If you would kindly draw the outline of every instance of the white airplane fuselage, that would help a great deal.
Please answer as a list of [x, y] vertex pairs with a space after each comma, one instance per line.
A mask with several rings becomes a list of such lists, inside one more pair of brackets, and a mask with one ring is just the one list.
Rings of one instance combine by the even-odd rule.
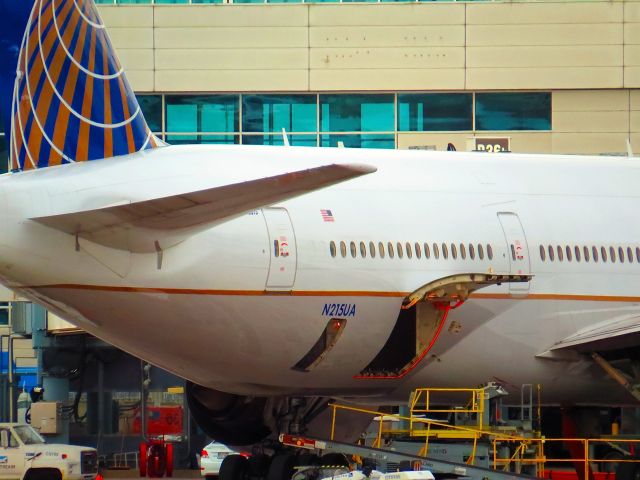
[[[586, 327], [640, 312], [640, 196], [640, 163], [637, 159], [589, 157], [261, 147], [173, 146], [107, 160], [61, 166], [2, 176], [0, 182], [0, 274], [2, 282], [93, 334], [141, 358], [203, 386], [246, 395], [315, 395], [369, 397], [403, 401], [415, 386], [473, 386], [493, 379], [517, 387], [523, 383], [541, 383], [544, 402], [597, 404], [632, 403], [632, 398], [586, 357], [539, 358], [556, 343]], [[33, 222], [29, 218], [92, 209], [172, 195], [341, 161], [376, 166], [374, 173], [245, 214], [200, 232], [159, 253], [132, 253], [103, 246]], [[484, 287], [451, 313], [425, 358], [403, 378], [357, 378], [389, 338], [405, 296], [427, 283], [456, 273], [530, 273], [530, 283]], [[339, 340], [316, 367], [305, 373], [291, 369], [315, 343], [332, 317], [348, 321]], [[524, 237], [519, 244], [521, 263], [515, 266], [505, 232], [506, 217], [520, 222]], [[275, 257], [273, 238], [285, 239], [284, 249]], [[596, 263], [591, 255], [594, 246], [600, 256]], [[600, 257], [602, 246], [607, 250], [607, 262]], [[433, 243], [438, 246], [439, 259], [434, 258]], [[381, 259], [379, 242], [386, 251]], [[426, 259], [424, 244], [431, 250]]]

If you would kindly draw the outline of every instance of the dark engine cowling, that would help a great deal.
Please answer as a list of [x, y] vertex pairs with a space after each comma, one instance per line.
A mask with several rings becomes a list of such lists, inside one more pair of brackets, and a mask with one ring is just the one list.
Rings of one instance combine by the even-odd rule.
[[191, 414], [195, 421], [208, 436], [224, 444], [237, 446], [254, 444], [263, 440], [271, 433], [271, 429], [264, 423], [264, 410], [267, 402], [265, 397], [248, 397], [235, 395], [211, 389], [187, 382], [186, 387], [186, 395]]
[[[352, 411], [340, 410], [339, 421], [332, 430], [332, 418], [333, 410], [328, 408], [331, 398], [314, 396], [305, 397], [281, 396], [263, 397], [243, 396], [227, 393], [187, 382], [186, 389], [187, 399], [192, 416], [195, 421], [209, 437], [230, 446], [246, 446], [258, 444], [264, 441], [277, 443], [277, 436], [281, 433], [312, 436], [316, 438], [329, 438], [333, 432], [333, 439], [339, 441], [355, 441], [372, 421], [371, 416]], [[350, 404], [356, 408], [361, 405]]]

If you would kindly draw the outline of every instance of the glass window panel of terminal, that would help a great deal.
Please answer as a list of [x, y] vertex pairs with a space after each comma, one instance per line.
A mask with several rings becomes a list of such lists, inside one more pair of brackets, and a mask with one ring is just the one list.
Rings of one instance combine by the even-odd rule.
[[[248, 145], [275, 145], [279, 146], [284, 145], [282, 134], [243, 134], [242, 139], [242, 143]], [[317, 146], [317, 135], [306, 135], [294, 134], [292, 135], [287, 132], [288, 141], [291, 146], [309, 146], [313, 147]]]
[[137, 95], [137, 99], [148, 126], [152, 132], [162, 132], [162, 95]]
[[335, 94], [320, 95], [321, 131], [326, 132], [353, 132], [366, 131], [391, 132], [395, 131], [394, 96], [389, 94], [357, 94], [353, 95]]
[[476, 130], [551, 130], [551, 92], [500, 92], [498, 93], [476, 93], [475, 100]]
[[177, 133], [179, 134], [168, 134], [166, 137], [166, 141], [170, 144], [176, 145], [181, 144], [239, 144], [239, 135], [187, 135]]
[[238, 95], [196, 95], [192, 96], [168, 95], [165, 97], [166, 119], [166, 129], [167, 133], [184, 132], [201, 132], [205, 133], [232, 132], [237, 132], [239, 123], [238, 114]]
[[332, 135], [322, 134], [320, 140], [321, 147], [337, 147], [340, 141], [347, 148], [367, 148], [390, 149], [395, 148], [395, 136], [392, 134], [336, 134]]
[[418, 94], [398, 94], [398, 121], [399, 131], [471, 131], [473, 127], [473, 106], [471, 93], [422, 93]]
[[288, 132], [317, 132], [317, 106], [316, 95], [243, 95], [242, 102], [242, 124], [243, 132], [281, 132], [283, 128]]

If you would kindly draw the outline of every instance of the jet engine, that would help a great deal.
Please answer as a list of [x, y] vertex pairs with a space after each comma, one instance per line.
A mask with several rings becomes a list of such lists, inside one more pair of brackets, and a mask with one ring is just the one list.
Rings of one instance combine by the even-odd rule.
[[314, 396], [306, 397], [278, 396], [265, 397], [236, 395], [187, 382], [186, 389], [187, 399], [192, 416], [195, 421], [209, 437], [230, 446], [247, 446], [262, 443], [277, 444], [278, 434], [285, 433], [300, 435], [304, 434], [320, 438], [328, 438], [332, 432], [336, 441], [355, 441], [371, 422], [371, 416], [345, 411], [340, 412], [340, 422], [332, 428], [332, 409], [328, 408], [331, 398]]
[[186, 390], [187, 399], [191, 414], [196, 422], [209, 437], [228, 445], [248, 445], [258, 443], [264, 439], [271, 433], [271, 429], [264, 422], [264, 411], [268, 400], [264, 397], [251, 397], [235, 395], [204, 387], [187, 381]]

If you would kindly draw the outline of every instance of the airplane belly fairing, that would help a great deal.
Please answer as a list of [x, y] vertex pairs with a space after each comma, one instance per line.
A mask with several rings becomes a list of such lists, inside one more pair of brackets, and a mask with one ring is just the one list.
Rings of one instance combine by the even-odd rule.
[[[306, 295], [283, 298], [279, 295], [252, 294], [233, 292], [186, 291], [155, 289], [132, 291], [125, 289], [61, 286], [34, 288], [41, 301], [46, 299], [56, 312], [88, 331], [152, 363], [201, 385], [211, 387], [227, 386], [226, 391], [238, 394], [256, 394], [267, 395], [293, 393], [313, 395], [386, 390], [388, 385], [367, 385], [353, 378], [367, 364], [386, 338], [399, 309], [401, 299], [317, 296], [311, 300]], [[357, 307], [357, 315], [348, 318], [348, 325], [339, 341], [323, 361], [309, 372], [302, 372], [293, 368], [317, 340], [327, 323], [326, 305], [333, 305], [336, 301]]]

